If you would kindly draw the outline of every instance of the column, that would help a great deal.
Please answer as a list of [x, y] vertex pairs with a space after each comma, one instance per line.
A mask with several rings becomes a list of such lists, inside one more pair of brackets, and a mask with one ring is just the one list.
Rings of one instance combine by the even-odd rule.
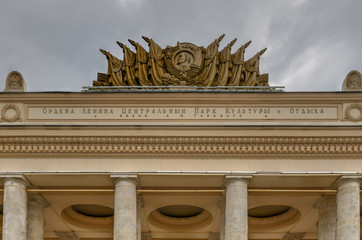
[[226, 176], [226, 196], [225, 219], [225, 239], [230, 240], [248, 240], [248, 217], [247, 188], [249, 181], [250, 177], [230, 176]]
[[336, 200], [335, 196], [322, 196], [315, 205], [314, 207], [318, 208], [319, 210], [318, 231], [318, 240], [335, 240], [336, 238]]
[[220, 240], [224, 240], [225, 238], [225, 196], [220, 196], [218, 203], [218, 207], [220, 208], [220, 236], [219, 238]]
[[44, 238], [44, 208], [48, 206], [48, 204], [46, 200], [39, 194], [32, 194], [28, 196], [28, 210], [27, 229], [27, 239], [30, 240], [43, 240]]
[[60, 240], [79, 240], [79, 239], [74, 232], [70, 231], [71, 232], [56, 232], [56, 234], [59, 239]]
[[338, 184], [336, 202], [337, 200], [337, 217], [336, 236], [336, 240], [360, 240], [360, 180], [357, 178], [345, 178], [343, 176]]
[[132, 176], [124, 176], [120, 176], [115, 178], [114, 182], [115, 186], [114, 207], [114, 221], [113, 240], [137, 240], [137, 202], [136, 197], [137, 177], [136, 175]]
[[4, 188], [3, 216], [3, 227], [2, 240], [26, 240], [27, 222], [27, 195], [26, 190], [28, 183], [24, 179], [20, 178], [10, 177], [3, 178]]
[[144, 206], [143, 198], [142, 195], [137, 195], [137, 240], [141, 240], [142, 236], [141, 222], [142, 218], [142, 209]]

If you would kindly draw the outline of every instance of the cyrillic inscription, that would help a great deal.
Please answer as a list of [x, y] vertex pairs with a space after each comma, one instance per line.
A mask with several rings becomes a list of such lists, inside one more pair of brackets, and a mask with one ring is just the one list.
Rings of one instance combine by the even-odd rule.
[[295, 119], [310, 120], [328, 120], [337, 119], [338, 115], [337, 106], [333, 107], [300, 106], [286, 107], [277, 107], [273, 106], [253, 107], [246, 106], [240, 107], [59, 107], [54, 106], [50, 107], [28, 107], [28, 119], [31, 120], [88, 120], [92, 119], [99, 120], [176, 120], [264, 120], [291, 120]]

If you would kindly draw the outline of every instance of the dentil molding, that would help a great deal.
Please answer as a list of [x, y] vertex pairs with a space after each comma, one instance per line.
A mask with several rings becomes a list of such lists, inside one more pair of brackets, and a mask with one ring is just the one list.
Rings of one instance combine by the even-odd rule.
[[191, 158], [244, 159], [253, 158], [268, 159], [272, 158], [285, 159], [301, 158], [326, 159], [332, 158], [355, 159], [362, 157], [362, 137], [177, 137], [138, 137], [122, 136], [118, 137], [75, 136], [63, 137], [51, 136], [47, 137], [43, 136], [13, 136], [11, 137], [0, 137], [0, 158], [15, 158], [24, 157], [29, 158], [33, 157], [47, 158], [92, 157], [97, 158], [101, 157], [108, 158]]

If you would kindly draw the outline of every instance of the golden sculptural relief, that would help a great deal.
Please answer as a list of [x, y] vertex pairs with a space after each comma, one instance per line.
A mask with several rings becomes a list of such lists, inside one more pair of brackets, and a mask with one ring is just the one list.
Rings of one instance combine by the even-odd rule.
[[130, 44], [135, 48], [135, 52], [124, 44], [116, 42], [123, 50], [123, 60], [119, 59], [110, 53], [102, 49], [99, 50], [106, 56], [108, 63], [108, 70], [107, 74], [99, 73], [97, 81], [93, 81], [93, 86], [194, 86], [203, 87], [226, 86], [268, 86], [268, 74], [260, 74], [259, 67], [260, 56], [266, 51], [266, 48], [257, 53], [248, 60], [244, 60], [245, 51], [251, 42], [249, 41], [232, 53], [232, 46], [236, 43], [236, 38], [232, 41], [219, 52], [219, 45], [225, 35], [225, 33], [206, 47], [200, 47], [190, 43], [177, 43], [177, 46], [167, 46], [164, 50], [153, 40], [144, 36], [142, 37], [148, 44], [149, 48], [148, 52], [138, 43], [129, 39]]

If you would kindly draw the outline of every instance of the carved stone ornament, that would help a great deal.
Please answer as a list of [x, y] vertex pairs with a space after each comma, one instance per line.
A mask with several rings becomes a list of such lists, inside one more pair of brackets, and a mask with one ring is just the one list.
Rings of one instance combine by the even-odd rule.
[[17, 105], [13, 104], [6, 104], [6, 105], [2, 107], [1, 112], [1, 121], [4, 122], [13, 122], [20, 121], [22, 120], [21, 115], [21, 111], [19, 107]]
[[[41, 136], [17, 136], [15, 137], [3, 136], [0, 139], [0, 157], [5, 158], [23, 157], [24, 156], [38, 158], [103, 158], [126, 159], [130, 158], [171, 159], [185, 158], [200, 159], [327, 159], [362, 159], [362, 137], [358, 136], [350, 137], [272, 137], [265, 136], [255, 137], [183, 137], [177, 136], [155, 137], [150, 137], [142, 136], [138, 137], [130, 136], [122, 136], [118, 137], [110, 136], [99, 137], [95, 136], [62, 136], [64, 137], [54, 136], [49, 137]], [[223, 146], [224, 151], [220, 151], [220, 146]], [[170, 146], [165, 149], [165, 145]], [[60, 146], [55, 148], [51, 146]]]
[[20, 72], [14, 71], [13, 71], [9, 73], [6, 80], [5, 89], [4, 91], [7, 92], [25, 92], [26, 90], [26, 84], [23, 77]]
[[362, 121], [362, 105], [360, 104], [350, 104], [345, 110], [345, 120], [350, 121], [359, 122], [357, 121]]
[[163, 49], [153, 40], [146, 37], [142, 37], [148, 44], [149, 50], [147, 51], [141, 44], [129, 39], [130, 44], [135, 48], [135, 52], [122, 43], [116, 42], [123, 49], [123, 60], [102, 49], [99, 50], [106, 56], [108, 63], [108, 69], [107, 73], [98, 73], [97, 81], [93, 81], [93, 86], [197, 86], [202, 87], [225, 86], [268, 86], [268, 74], [260, 74], [259, 67], [260, 58], [266, 50], [266, 48], [258, 52], [248, 60], [244, 60], [245, 51], [251, 42], [251, 40], [232, 52], [232, 47], [237, 39], [233, 40], [222, 49], [219, 49], [219, 45], [225, 35], [223, 34], [208, 45], [207, 47], [199, 46], [186, 42], [180, 43], [179, 41], [176, 46], [168, 46]]
[[361, 73], [355, 70], [349, 72], [346, 77], [343, 83], [342, 87], [342, 91], [362, 91], [362, 77]]

